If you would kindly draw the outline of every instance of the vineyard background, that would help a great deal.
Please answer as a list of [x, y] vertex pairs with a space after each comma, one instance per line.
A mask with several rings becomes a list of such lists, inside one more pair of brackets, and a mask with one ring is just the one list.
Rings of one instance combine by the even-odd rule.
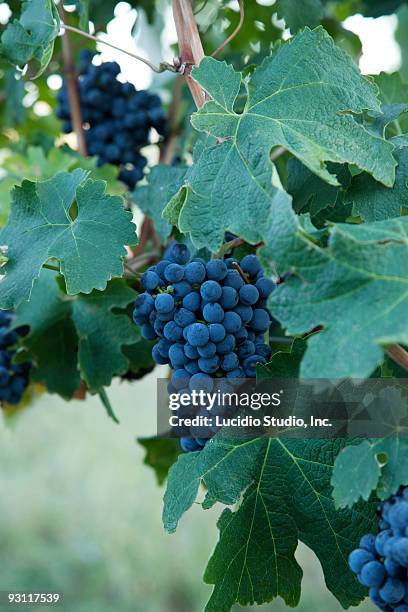
[[[220, 507], [203, 513], [197, 505], [183, 520], [183, 529], [171, 537], [164, 533], [161, 521], [162, 488], [158, 488], [153, 471], [143, 465], [144, 450], [136, 441], [136, 436], [151, 436], [155, 431], [155, 382], [161, 371], [157, 367], [154, 373], [134, 383], [114, 383], [110, 390], [110, 397], [121, 425], [115, 426], [106, 417], [97, 397], [68, 403], [47, 394], [38, 396], [22, 418], [0, 423], [0, 489], [1, 493], [0, 554], [3, 587], [28, 590], [49, 589], [64, 592], [65, 602], [62, 608], [68, 612], [138, 612], [193, 612], [203, 609], [212, 587], [201, 583], [200, 574], [217, 538], [216, 516]], [[402, 56], [393, 36], [396, 26], [396, 16], [381, 17], [375, 20], [354, 16], [345, 24], [362, 38], [363, 50], [360, 66], [364, 73], [397, 70]], [[322, 571], [312, 552], [300, 544], [297, 555], [305, 571], [300, 612], [335, 612], [342, 608], [324, 586]], [[142, 23], [143, 37], [138, 39], [136, 52], [143, 52], [154, 62], [168, 55], [168, 45], [176, 40], [170, 20], [171, 27], [162, 32], [162, 49], [157, 44], [157, 31]], [[101, 47], [102, 59], [118, 61], [126, 78], [142, 87], [151, 86], [152, 78], [150, 70], [119, 53]], [[109, 40], [131, 47], [129, 6], [120, 2], [118, 17], [107, 29]], [[287, 609], [280, 599], [261, 608], [278, 612]], [[170, 76], [160, 75], [153, 78], [153, 86], [159, 88]], [[367, 600], [358, 610], [375, 610]], [[0, 4], [0, 21], [4, 16], [7, 5]]]
[[[157, 486], [153, 472], [143, 464], [144, 450], [130, 439], [129, 431], [141, 436], [153, 434], [155, 425], [155, 399], [156, 371], [139, 382], [113, 385], [109, 392], [121, 424], [115, 427], [102, 411], [98, 397], [67, 403], [55, 397], [47, 396], [39, 398], [24, 417], [15, 423], [11, 431], [2, 426], [0, 430], [0, 490], [7, 493], [2, 500], [2, 520], [0, 526], [0, 558], [8, 561], [2, 565], [2, 584], [11, 588], [38, 589], [39, 585], [64, 592], [66, 600], [62, 610], [70, 612], [200, 612], [211, 592], [211, 586], [202, 583], [200, 575], [217, 536], [216, 520], [220, 507], [204, 512], [197, 504], [183, 519], [183, 529], [170, 536], [163, 531], [161, 516], [163, 488]], [[324, 585], [322, 570], [314, 554], [300, 543], [297, 556], [304, 570], [302, 599], [297, 609], [301, 612], [339, 612], [343, 609]], [[266, 611], [283, 612], [288, 609], [280, 599], [260, 608]], [[375, 608], [368, 600], [353, 611], [372, 612]], [[236, 605], [234, 612], [244, 609]]]

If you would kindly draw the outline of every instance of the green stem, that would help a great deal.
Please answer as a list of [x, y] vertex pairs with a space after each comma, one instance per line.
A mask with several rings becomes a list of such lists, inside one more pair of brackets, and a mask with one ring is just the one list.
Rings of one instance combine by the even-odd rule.
[[136, 60], [140, 61], [147, 65], [151, 70], [157, 73], [161, 73], [165, 71], [177, 72], [177, 68], [173, 65], [166, 62], [161, 62], [158, 68], [148, 60], [113, 44], [103, 40], [84, 31], [72, 26], [66, 25], [68, 24], [61, 23], [61, 28], [65, 29], [66, 31], [70, 31], [89, 39], [101, 44], [103, 44], [123, 53], [124, 53]]
[[241, 244], [246, 244], [244, 240], [240, 238], [236, 238], [224, 244], [221, 247], [218, 252], [213, 255], [213, 259], [219, 259], [223, 258], [225, 254], [237, 247], [243, 245]]

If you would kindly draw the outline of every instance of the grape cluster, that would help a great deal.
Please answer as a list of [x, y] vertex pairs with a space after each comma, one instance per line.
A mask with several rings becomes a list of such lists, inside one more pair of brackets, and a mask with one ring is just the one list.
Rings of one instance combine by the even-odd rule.
[[13, 319], [13, 314], [9, 311], [0, 311], [0, 402], [5, 402], [15, 405], [19, 403], [24, 391], [28, 385], [29, 379], [29, 374], [31, 366], [30, 362], [18, 364], [12, 363], [12, 359], [15, 354], [13, 347], [18, 340], [19, 335], [23, 335], [24, 329], [12, 330], [9, 329]]
[[393, 496], [379, 506], [380, 521], [379, 525], [380, 531], [376, 536], [371, 534], [365, 535], [360, 542], [360, 546], [349, 555], [349, 565], [352, 571], [357, 574], [360, 583], [369, 588], [370, 598], [379, 609], [388, 612], [408, 612], [408, 487], [400, 489], [397, 495]]
[[[254, 255], [246, 255], [240, 263], [234, 258], [210, 260], [206, 262], [200, 258], [190, 259], [190, 253], [186, 245], [174, 242], [169, 248], [162, 261], [148, 269], [141, 278], [145, 292], [138, 296], [135, 303], [134, 320], [140, 326], [143, 337], [149, 340], [160, 338], [151, 351], [157, 364], [170, 364], [173, 371], [169, 391], [193, 390], [198, 385], [210, 392], [214, 387], [214, 382], [224, 378], [224, 392], [232, 391], [235, 381], [255, 377], [257, 363], [264, 363], [269, 359], [271, 351], [264, 338], [272, 322], [266, 304], [267, 299], [275, 287], [274, 282], [265, 276], [258, 258]], [[199, 437], [181, 438], [182, 449], [186, 451], [202, 449], [206, 440]]]
[[[165, 117], [159, 97], [144, 90], [137, 91], [132, 83], [122, 83], [116, 79], [121, 67], [115, 62], [105, 62], [98, 66], [92, 64], [93, 53], [85, 49], [81, 54], [78, 84], [82, 117], [84, 124], [88, 154], [98, 156], [98, 166], [109, 162], [120, 167], [119, 177], [131, 190], [143, 176], [143, 169], [146, 164], [146, 158], [139, 152], [140, 148], [148, 144], [151, 128], [155, 128], [161, 136], [165, 131]], [[59, 107], [56, 114], [63, 122], [63, 130], [66, 134], [72, 131], [72, 127], [66, 82], [58, 94]]]

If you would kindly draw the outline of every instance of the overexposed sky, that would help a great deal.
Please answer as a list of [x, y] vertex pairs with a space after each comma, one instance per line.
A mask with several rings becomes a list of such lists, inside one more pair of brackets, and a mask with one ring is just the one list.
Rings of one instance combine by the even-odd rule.
[[[147, 22], [143, 12], [139, 12], [125, 2], [120, 2], [115, 9], [115, 18], [107, 25], [107, 34], [100, 37], [118, 46], [150, 60], [153, 64], [158, 65], [162, 61], [172, 61], [174, 55], [170, 48], [171, 44], [175, 43], [177, 39], [171, 8], [167, 7], [161, 15], [161, 23], [151, 26]], [[138, 89], [144, 89], [151, 85], [154, 75], [148, 66], [120, 52], [103, 45], [98, 45], [98, 49], [101, 53], [102, 61], [116, 60], [121, 66], [123, 76], [126, 81], [134, 83]], [[135, 23], [136, 37], [132, 37], [132, 29]], [[164, 74], [158, 78], [166, 79], [170, 76]]]
[[399, 69], [401, 62], [401, 55], [399, 46], [396, 42], [394, 36], [397, 25], [397, 19], [396, 15], [383, 16], [378, 18], [367, 18], [358, 14], [348, 18], [344, 23], [345, 27], [359, 36], [362, 43], [362, 56], [359, 62], [360, 71], [364, 74], [377, 74], [382, 71], [389, 72], [393, 72]]

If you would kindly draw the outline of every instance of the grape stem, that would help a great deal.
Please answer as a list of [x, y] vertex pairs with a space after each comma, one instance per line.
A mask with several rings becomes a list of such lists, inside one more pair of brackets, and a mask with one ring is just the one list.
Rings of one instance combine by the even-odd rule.
[[138, 280], [140, 280], [142, 276], [142, 274], [133, 270], [127, 263], [124, 263], [124, 267], [127, 272], [126, 277], [129, 277], [134, 278]]
[[133, 273], [147, 265], [152, 262], [156, 261], [160, 254], [159, 252], [153, 252], [148, 253], [144, 253], [140, 255], [129, 260], [126, 265]]
[[[82, 116], [76, 75], [70, 42], [67, 31], [65, 31], [62, 37], [62, 49], [64, 68], [64, 73], [66, 77], [70, 113], [72, 125], [77, 139], [77, 144], [78, 150], [82, 156], [87, 157], [87, 149], [85, 135], [83, 128]], [[58, 8], [61, 19], [66, 15], [62, 3]], [[64, 26], [65, 30], [72, 29], [68, 26]]]
[[178, 72], [181, 72], [185, 78], [197, 108], [200, 108], [206, 102], [206, 97], [204, 92], [198, 83], [191, 78], [191, 70], [194, 65], [199, 65], [204, 56], [204, 53], [201, 41], [190, 0], [173, 0], [172, 4], [174, 20], [176, 28], [179, 46], [179, 59]]
[[247, 276], [244, 272], [241, 267], [237, 262], [233, 262], [231, 265], [240, 275], [246, 284], [250, 284], [250, 282], [247, 277]]
[[397, 344], [393, 344], [395, 345], [390, 345], [387, 349], [387, 353], [391, 359], [407, 372], [408, 370], [408, 352], [404, 348]]
[[56, 266], [54, 266], [50, 264], [44, 263], [42, 267], [48, 269], [55, 271], [59, 273], [60, 272], [60, 268]]
[[78, 28], [62, 23], [60, 25], [64, 30], [73, 32], [77, 34], [101, 44], [103, 44], [123, 53], [124, 53], [136, 60], [140, 61], [147, 65], [150, 69], [156, 73], [161, 73], [165, 71], [178, 72], [178, 67], [173, 64], [166, 62], [161, 62], [159, 66], [156, 66], [147, 59], [137, 55], [133, 53], [115, 45], [96, 36], [90, 34]]
[[245, 241], [241, 238], [236, 238], [232, 240], [223, 244], [220, 248], [218, 252], [217, 252], [213, 255], [213, 259], [219, 259], [223, 258], [225, 254], [231, 251], [235, 248], [244, 244], [245, 244]]
[[241, 29], [243, 25], [245, 16], [244, 7], [244, 0], [238, 0], [240, 13], [239, 21], [236, 28], [234, 30], [225, 40], [211, 55], [211, 57], [215, 57], [220, 52], [237, 36]]

